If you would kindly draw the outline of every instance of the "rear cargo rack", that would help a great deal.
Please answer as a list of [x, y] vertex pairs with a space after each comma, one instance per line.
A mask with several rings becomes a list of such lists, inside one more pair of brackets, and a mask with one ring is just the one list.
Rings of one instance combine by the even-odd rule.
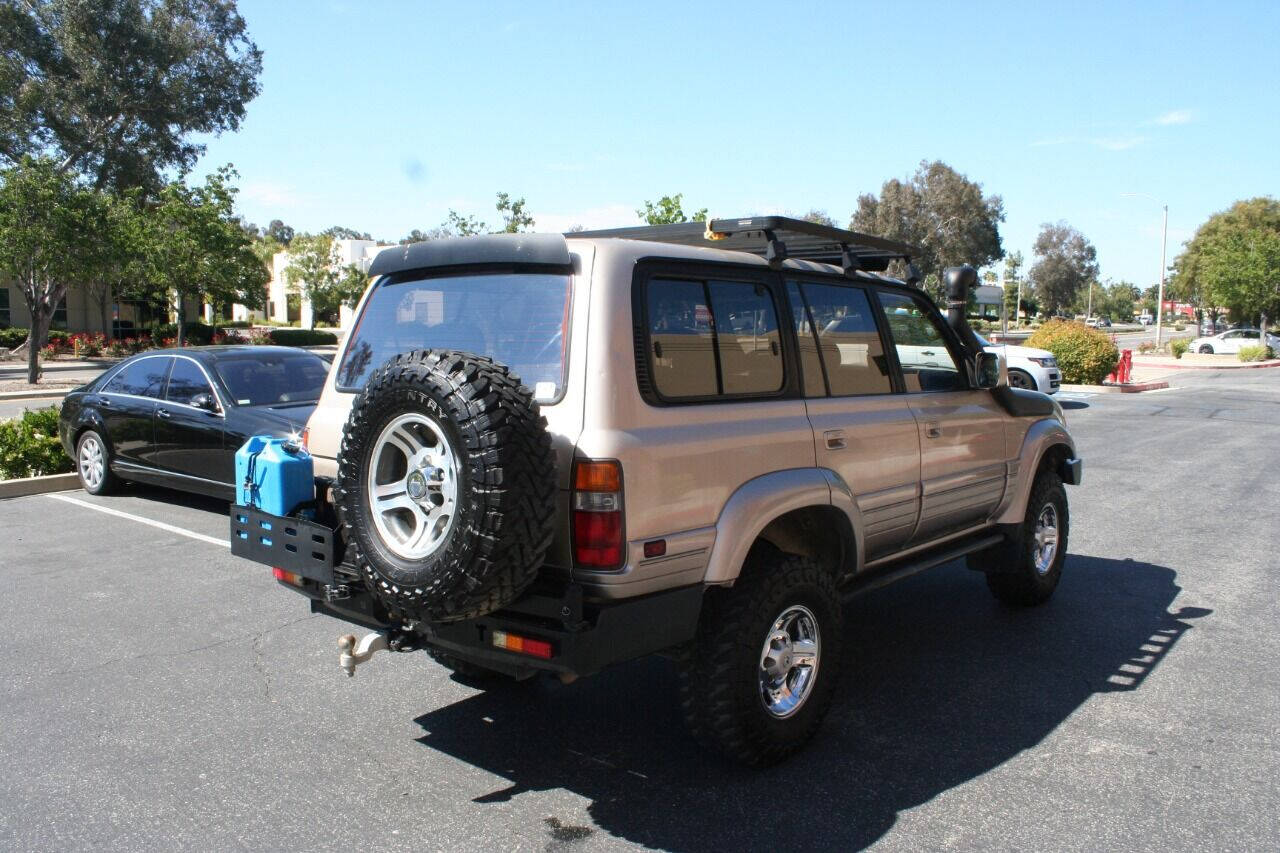
[[840, 266], [849, 277], [859, 271], [884, 272], [892, 261], [900, 260], [907, 264], [906, 280], [911, 284], [919, 283], [920, 276], [910, 259], [920, 255], [922, 250], [906, 244], [856, 232], [784, 216], [763, 216], [734, 219], [713, 219], [708, 221], [578, 232], [565, 235], [571, 237], [616, 238], [633, 239], [745, 252], [762, 256], [776, 269], [788, 258], [821, 262]]

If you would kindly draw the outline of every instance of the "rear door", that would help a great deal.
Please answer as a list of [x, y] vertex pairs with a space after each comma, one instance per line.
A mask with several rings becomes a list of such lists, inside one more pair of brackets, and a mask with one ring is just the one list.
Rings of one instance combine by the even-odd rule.
[[870, 561], [900, 548], [914, 531], [919, 510], [920, 442], [917, 425], [906, 396], [894, 391], [890, 367], [870, 294], [865, 287], [831, 280], [792, 280], [786, 283], [801, 356], [808, 416], [815, 433], [817, 464], [839, 474], [851, 491], [862, 516], [865, 558]]
[[115, 460], [136, 465], [152, 465], [154, 432], [153, 423], [158, 400], [162, 395], [173, 358], [168, 355], [143, 356], [125, 365], [103, 388], [101, 408]]
[[902, 384], [917, 427], [921, 451], [921, 515], [909, 544], [918, 544], [983, 523], [992, 514], [1004, 494], [1006, 475], [1004, 451], [1006, 415], [989, 391], [972, 388], [960, 353], [937, 312], [924, 295], [881, 288], [877, 300], [900, 366]]

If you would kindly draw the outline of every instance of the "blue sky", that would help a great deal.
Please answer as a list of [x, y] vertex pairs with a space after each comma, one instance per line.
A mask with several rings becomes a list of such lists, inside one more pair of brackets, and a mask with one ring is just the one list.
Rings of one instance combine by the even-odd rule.
[[240, 210], [259, 225], [278, 217], [301, 231], [343, 224], [388, 240], [440, 224], [450, 207], [495, 223], [493, 196], [500, 189], [526, 198], [541, 230], [635, 224], [643, 200], [683, 191], [687, 208], [706, 206], [717, 216], [824, 209], [845, 223], [859, 195], [912, 172], [922, 159], [941, 159], [1005, 200], [1004, 247], [1028, 255], [1040, 223], [1065, 219], [1096, 244], [1103, 276], [1149, 285], [1159, 276], [1160, 203], [1170, 205], [1170, 258], [1205, 218], [1240, 198], [1280, 194], [1280, 3], [971, 4], [967, 3], [464, 3], [240, 0], [240, 9], [265, 56], [261, 90], [239, 132], [210, 140], [197, 175], [229, 161], [241, 172]]

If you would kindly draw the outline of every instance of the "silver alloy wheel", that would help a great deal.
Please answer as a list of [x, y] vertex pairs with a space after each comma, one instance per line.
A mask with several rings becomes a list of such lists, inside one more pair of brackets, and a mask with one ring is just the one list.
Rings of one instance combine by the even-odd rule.
[[797, 712], [812, 692], [817, 677], [821, 650], [821, 641], [817, 619], [809, 609], [801, 605], [792, 605], [784, 610], [771, 625], [760, 656], [758, 671], [761, 701], [769, 715], [778, 718], [786, 718]]
[[89, 490], [95, 490], [99, 488], [105, 476], [105, 456], [103, 448], [99, 440], [94, 435], [87, 435], [80, 443], [78, 458], [79, 472], [83, 483]]
[[1054, 505], [1050, 503], [1043, 507], [1037, 520], [1034, 532], [1034, 544], [1033, 555], [1037, 574], [1044, 576], [1050, 569], [1056, 556], [1058, 545], [1058, 514]]
[[1008, 372], [1010, 387], [1033, 390], [1037, 390], [1035, 382], [1028, 374], [1020, 370], [1015, 369]]
[[411, 413], [397, 417], [384, 428], [375, 443], [366, 478], [370, 509], [376, 530], [386, 547], [401, 558], [413, 560], [423, 559], [437, 550], [446, 539], [456, 513], [457, 500], [458, 458], [439, 423], [423, 414]]

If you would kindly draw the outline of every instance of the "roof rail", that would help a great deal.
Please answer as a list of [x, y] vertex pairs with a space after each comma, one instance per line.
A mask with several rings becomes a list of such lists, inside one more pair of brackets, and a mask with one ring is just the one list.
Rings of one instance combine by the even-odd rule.
[[883, 272], [893, 260], [902, 260], [908, 264], [907, 281], [914, 284], [921, 279], [910, 258], [921, 255], [921, 250], [906, 244], [804, 220], [780, 216], [764, 216], [649, 226], [640, 226], [568, 233], [567, 237], [619, 238], [660, 242], [746, 252], [762, 256], [776, 269], [788, 258], [815, 261], [841, 266], [847, 276], [852, 276], [858, 271]]

